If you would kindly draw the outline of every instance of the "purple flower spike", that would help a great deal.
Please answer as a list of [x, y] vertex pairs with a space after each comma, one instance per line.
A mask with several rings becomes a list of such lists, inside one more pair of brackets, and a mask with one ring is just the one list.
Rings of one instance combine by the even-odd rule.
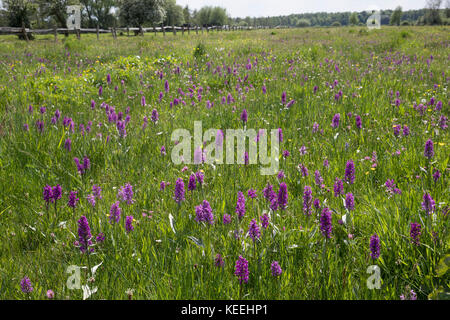
[[88, 247], [92, 245], [92, 241], [91, 240], [92, 236], [90, 230], [89, 224], [87, 219], [85, 216], [81, 216], [81, 217], [78, 221], [78, 233], [80, 249], [83, 253], [87, 251], [88, 251]]
[[380, 255], [380, 241], [378, 235], [375, 233], [370, 239], [370, 247], [371, 253], [370, 255], [373, 260], [377, 260]]
[[278, 261], [273, 261], [271, 265], [271, 273], [273, 277], [277, 277], [281, 275], [282, 274], [282, 270], [280, 265], [279, 265]]
[[235, 271], [235, 276], [237, 276], [239, 280], [239, 284], [242, 285], [242, 283], [247, 283], [249, 278], [248, 261], [244, 258], [241, 256], [240, 255], [237, 261], [236, 260]]

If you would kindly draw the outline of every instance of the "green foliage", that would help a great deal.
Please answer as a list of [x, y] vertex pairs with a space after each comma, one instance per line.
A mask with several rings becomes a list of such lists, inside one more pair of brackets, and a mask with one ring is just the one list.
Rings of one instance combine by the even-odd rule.
[[164, 0], [124, 0], [121, 2], [119, 15], [123, 23], [128, 26], [143, 26], [146, 24], [150, 26], [161, 23], [165, 17]]
[[[446, 83], [448, 30], [441, 27], [383, 28], [379, 30], [324, 28], [260, 30], [165, 37], [161, 34], [112, 39], [111, 35], [83, 35], [80, 42], [72, 35], [55, 43], [50, 36], [36, 36], [40, 40], [28, 43], [13, 37], [1, 37], [0, 90], [0, 299], [46, 299], [45, 292], [51, 288], [59, 299], [83, 299], [82, 290], [67, 290], [67, 266], [99, 266], [94, 276], [98, 290], [90, 299], [127, 299], [133, 289], [133, 299], [239, 299], [240, 289], [233, 269], [240, 254], [249, 261], [250, 281], [242, 287], [242, 299], [397, 299], [413, 290], [419, 299], [446, 299], [449, 294], [449, 203], [449, 131], [438, 124], [441, 116], [448, 114]], [[209, 128], [232, 129], [243, 128], [240, 115], [244, 107], [248, 112], [247, 130], [282, 128], [283, 140], [279, 150], [289, 150], [290, 156], [278, 160], [288, 188], [288, 208], [272, 212], [262, 192], [269, 182], [278, 193], [280, 180], [275, 176], [260, 176], [260, 165], [174, 164], [169, 157], [175, 144], [170, 133], [181, 127], [193, 134], [193, 122], [201, 119], [204, 132]], [[332, 210], [332, 237], [325, 241], [320, 229], [320, 210], [313, 208], [310, 217], [303, 212], [303, 190], [310, 185], [314, 199]], [[344, 208], [344, 195], [334, 196], [333, 188], [336, 178], [343, 179], [347, 160], [355, 160], [355, 183], [344, 183], [344, 192], [355, 196], [355, 210]], [[203, 170], [204, 184], [189, 192], [180, 206], [173, 201], [175, 180], [182, 177], [186, 186], [190, 174]], [[87, 257], [73, 244], [78, 239], [77, 220], [85, 214], [92, 230], [94, 252]], [[134, 187], [133, 203], [120, 202], [122, 217], [119, 224], [110, 225], [108, 215], [112, 204], [118, 201], [118, 189], [128, 182]], [[246, 235], [251, 219], [259, 219], [264, 212], [270, 214], [270, 224], [255, 244]], [[211, 225], [195, 222], [195, 206], [209, 200], [216, 221]], [[62, 198], [47, 208], [42, 196], [44, 185], [62, 185]], [[375, 264], [380, 267], [381, 289], [368, 289], [366, 268]], [[110, 110], [129, 118], [126, 137], [120, 137], [115, 120], [107, 118]], [[237, 191], [245, 192], [247, 213], [240, 221], [235, 214]], [[428, 216], [421, 206], [424, 192], [429, 192], [435, 201], [435, 212]], [[380, 257], [374, 261], [370, 256], [370, 237], [375, 233], [380, 237]], [[73, 159], [89, 156], [91, 168], [80, 176]], [[35, 289], [29, 296], [21, 292], [19, 282], [24, 276], [29, 276]], [[410, 223], [418, 222], [422, 226], [419, 244], [411, 243]], [[102, 187], [102, 196], [93, 207], [88, 200], [94, 183]], [[433, 139], [435, 155], [429, 162], [423, 155], [426, 139]], [[69, 191], [78, 191], [79, 202], [75, 210], [67, 206]], [[276, 259], [284, 271], [277, 279], [271, 275], [270, 264]], [[388, 193], [384, 182], [392, 178], [402, 194]], [[393, 125], [409, 126], [411, 134], [394, 136]], [[124, 216], [134, 216], [134, 231], [126, 233]], [[281, 103], [282, 93], [296, 102], [288, 109]], [[224, 268], [213, 265], [217, 252], [224, 256]], [[339, 128], [329, 125], [337, 112], [341, 115]], [[62, 123], [64, 117], [74, 119], [73, 131]], [[225, 213], [232, 215], [232, 224], [224, 225], [221, 219]], [[256, 189], [258, 197], [252, 200], [246, 195], [250, 188]], [[159, 111], [158, 122], [150, 121], [153, 108]], [[73, 142], [71, 152], [63, 148], [67, 137]], [[82, 286], [91, 275], [81, 268]], [[299, 163], [309, 168], [309, 176], [302, 176]], [[362, 117], [362, 130], [355, 126], [355, 115]], [[94, 240], [100, 231], [106, 236], [102, 244]], [[318, 170], [324, 180], [316, 184], [314, 171]], [[435, 182], [431, 176], [435, 169], [443, 175]], [[38, 121], [45, 123], [41, 134], [36, 126]], [[53, 121], [56, 110], [61, 111], [61, 119]], [[160, 181], [171, 183], [160, 191]], [[436, 101], [443, 101], [441, 111], [436, 108]], [[222, 102], [230, 94], [235, 102]], [[236, 229], [242, 230], [239, 239], [234, 238]], [[167, 155], [161, 155], [161, 147], [166, 146]], [[143, 129], [144, 117], [148, 118], [148, 126]], [[170, 86], [167, 93], [164, 86], [166, 79]], [[298, 152], [305, 145], [307, 154]], [[397, 92], [401, 104], [396, 107]], [[207, 109], [207, 100], [215, 105]], [[90, 132], [85, 128], [92, 121]]]
[[305, 19], [300, 19], [298, 20], [297, 21], [296, 26], [299, 27], [308, 27], [312, 24], [311, 23], [309, 20]]
[[200, 9], [196, 14], [195, 19], [199, 25], [203, 25], [220, 26], [227, 24], [228, 18], [227, 16], [226, 9], [221, 7], [217, 7], [205, 6]]
[[352, 25], [357, 25], [359, 23], [358, 14], [355, 12], [353, 12], [350, 16], [349, 20], [349, 24]]
[[176, 0], [165, 0], [164, 4], [165, 14], [166, 12], [165, 17], [163, 23], [164, 25], [171, 26], [179, 26], [185, 24], [183, 9], [182, 7], [176, 4]]
[[391, 15], [389, 23], [391, 25], [400, 25], [401, 17], [402, 19], [402, 8], [399, 6], [398, 6]]
[[200, 42], [200, 44], [199, 42], [195, 48], [194, 47], [193, 53], [193, 57], [198, 60], [204, 58], [206, 54], [206, 48], [204, 44]]

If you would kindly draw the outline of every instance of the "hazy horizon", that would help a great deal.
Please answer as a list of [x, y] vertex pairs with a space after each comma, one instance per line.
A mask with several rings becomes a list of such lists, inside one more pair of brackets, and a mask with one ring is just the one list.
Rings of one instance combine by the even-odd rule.
[[204, 6], [218, 6], [226, 8], [229, 15], [234, 18], [238, 17], [243, 18], [247, 16], [254, 17], [278, 16], [294, 14], [311, 13], [326, 12], [330, 13], [339, 12], [351, 12], [355, 11], [359, 12], [374, 9], [389, 10], [401, 6], [404, 11], [422, 9], [426, 6], [426, 0], [374, 0], [370, 1], [352, 0], [337, 1], [325, 0], [314, 1], [296, 0], [224, 0], [177, 0], [177, 4], [184, 6], [188, 5], [191, 10], [198, 9]]

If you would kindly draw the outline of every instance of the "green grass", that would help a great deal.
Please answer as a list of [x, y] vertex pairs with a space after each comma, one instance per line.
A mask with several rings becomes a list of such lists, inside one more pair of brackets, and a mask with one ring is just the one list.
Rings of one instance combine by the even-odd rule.
[[[99, 288], [91, 299], [127, 299], [127, 289], [133, 289], [135, 299], [397, 299], [412, 288], [420, 299], [448, 297], [450, 280], [444, 260], [449, 255], [448, 184], [449, 133], [438, 125], [440, 116], [448, 116], [448, 27], [385, 27], [367, 32], [354, 27], [222, 32], [156, 35], [147, 34], [143, 37], [109, 36], [82, 35], [81, 40], [60, 36], [57, 44], [47, 35], [27, 43], [12, 36], [0, 36], [0, 299], [45, 299], [47, 290], [52, 289], [58, 299], [83, 299], [82, 290], [69, 290], [66, 285], [69, 265], [88, 266], [88, 258], [73, 244], [77, 239], [77, 220], [85, 214], [94, 237], [103, 231], [106, 241], [95, 245], [89, 260], [90, 267], [102, 263], [89, 286]], [[284, 140], [279, 147], [292, 153], [286, 160], [279, 157], [290, 197], [287, 210], [272, 213], [261, 192], [269, 181], [278, 193], [277, 176], [260, 176], [259, 165], [186, 165], [174, 165], [169, 158], [174, 144], [169, 138], [174, 129], [186, 128], [193, 134], [193, 122], [202, 120], [203, 128], [241, 129], [240, 115], [244, 107], [249, 113], [247, 128], [283, 129]], [[333, 211], [333, 237], [326, 242], [319, 228], [320, 209], [308, 217], [302, 213], [304, 186], [311, 186], [315, 198]], [[355, 195], [355, 210], [348, 214], [341, 197], [333, 196], [335, 177], [343, 179], [347, 160], [355, 162], [355, 184], [344, 184], [344, 192]], [[175, 182], [180, 176], [186, 185], [191, 172], [205, 172], [205, 186], [186, 193], [186, 200], [179, 207], [172, 198]], [[132, 183], [135, 203], [121, 203], [122, 217], [118, 225], [110, 225], [107, 216], [121, 186]], [[130, 108], [126, 138], [120, 137], [114, 123], [109, 123], [102, 102], [114, 107], [117, 113]], [[271, 224], [255, 245], [245, 234], [252, 218], [258, 218], [265, 212], [271, 213]], [[215, 224], [208, 227], [195, 221], [195, 207], [207, 199], [215, 216]], [[45, 185], [62, 185], [63, 198], [47, 210], [41, 193]], [[233, 269], [240, 254], [249, 261], [249, 282], [241, 290]], [[368, 266], [379, 265], [383, 284], [373, 291], [367, 288]], [[239, 224], [235, 211], [238, 190], [245, 193], [247, 213]], [[437, 204], [434, 214], [428, 217], [421, 208], [423, 193], [429, 192]], [[381, 240], [381, 256], [372, 262], [368, 241], [375, 232]], [[419, 246], [411, 244], [409, 232], [412, 221], [423, 225]], [[82, 176], [78, 174], [73, 158], [88, 156], [92, 167]], [[86, 199], [95, 183], [104, 190], [94, 209]], [[422, 116], [413, 106], [429, 100], [442, 101], [442, 111], [429, 105]], [[392, 178], [403, 194], [388, 196], [383, 183]], [[29, 276], [35, 290], [30, 294], [21, 293], [20, 282], [24, 276]], [[423, 153], [426, 140], [433, 139], [435, 156], [428, 162]], [[76, 189], [80, 200], [75, 210], [66, 206], [69, 192]], [[409, 126], [411, 135], [395, 137], [392, 128], [397, 124]], [[270, 264], [278, 260], [284, 273], [278, 278], [271, 277]], [[286, 110], [280, 100], [283, 90], [296, 103]], [[127, 235], [124, 222], [127, 215], [134, 216], [134, 230]], [[62, 125], [63, 117], [73, 118], [74, 133]], [[179, 97], [178, 88], [186, 93], [181, 104], [170, 107], [170, 102]], [[317, 186], [313, 180], [316, 169], [322, 174], [324, 187]], [[150, 120], [151, 110], [157, 108], [161, 119], [154, 125]], [[224, 268], [213, 266], [216, 253], [223, 255]], [[339, 129], [330, 126], [334, 114], [341, 114]], [[80, 134], [79, 124], [86, 126], [92, 120], [91, 133]], [[246, 196], [249, 188], [257, 189], [259, 198], [252, 200]], [[200, 101], [196, 88], [192, 98], [188, 94], [193, 85], [203, 88]], [[302, 176], [297, 165], [304, 164], [310, 172], [306, 178]], [[233, 216], [231, 225], [221, 223], [225, 212]], [[443, 174], [436, 183], [430, 177], [436, 168]], [[54, 125], [50, 121], [58, 108], [62, 118]], [[360, 115], [364, 129], [358, 130], [353, 116]], [[158, 102], [166, 80], [171, 90]], [[376, 169], [366, 158], [375, 152], [377, 156]], [[89, 274], [82, 268], [81, 285], [87, 284]], [[346, 214], [352, 218], [348, 225], [337, 222]], [[44, 120], [44, 131], [39, 133], [34, 123]], [[68, 153], [63, 144], [70, 137], [73, 149]], [[221, 104], [230, 92], [236, 102]], [[242, 228], [241, 240], [235, 240], [234, 229]], [[160, 191], [160, 181], [171, 182], [165, 191]], [[306, 145], [308, 153], [300, 156], [299, 148]], [[148, 116], [148, 128], [142, 130], [144, 116]], [[402, 104], [394, 106], [397, 90]], [[344, 96], [336, 101], [334, 96], [341, 89]], [[215, 104], [210, 110], [205, 107], [207, 99]], [[313, 133], [314, 122], [320, 124], [319, 132]], [[170, 224], [169, 213], [174, 217], [174, 232]], [[98, 96], [98, 86], [103, 85], [103, 96]], [[159, 152], [163, 145], [167, 150], [165, 157]], [[46, 107], [45, 115], [38, 112], [41, 106]], [[267, 94], [262, 94], [262, 84], [267, 86]], [[329, 160], [329, 168], [322, 166], [325, 159]], [[147, 106], [140, 106], [144, 94]], [[109, 73], [113, 84], [105, 82]], [[97, 106], [91, 111], [91, 99]]]

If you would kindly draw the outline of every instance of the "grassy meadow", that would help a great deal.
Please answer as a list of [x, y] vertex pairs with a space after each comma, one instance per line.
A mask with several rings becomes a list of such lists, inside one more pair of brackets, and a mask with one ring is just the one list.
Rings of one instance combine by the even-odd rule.
[[[441, 299], [449, 297], [449, 130], [449, 27], [385, 27], [372, 31], [360, 27], [212, 32], [137, 36], [119, 35], [115, 41], [110, 35], [71, 37], [39, 36], [28, 43], [11, 36], [0, 36], [0, 299], [390, 299]], [[173, 164], [171, 132], [181, 127], [193, 133], [194, 121], [202, 121], [203, 129], [267, 129], [281, 129], [279, 173], [268, 176], [260, 175], [260, 164]], [[98, 289], [89, 296], [87, 288], [69, 289], [67, 267], [80, 266], [80, 285]], [[370, 289], [367, 283], [372, 274], [367, 272], [370, 265], [377, 265], [381, 286]], [[241, 119], [244, 108], [248, 116], [246, 123]]]

